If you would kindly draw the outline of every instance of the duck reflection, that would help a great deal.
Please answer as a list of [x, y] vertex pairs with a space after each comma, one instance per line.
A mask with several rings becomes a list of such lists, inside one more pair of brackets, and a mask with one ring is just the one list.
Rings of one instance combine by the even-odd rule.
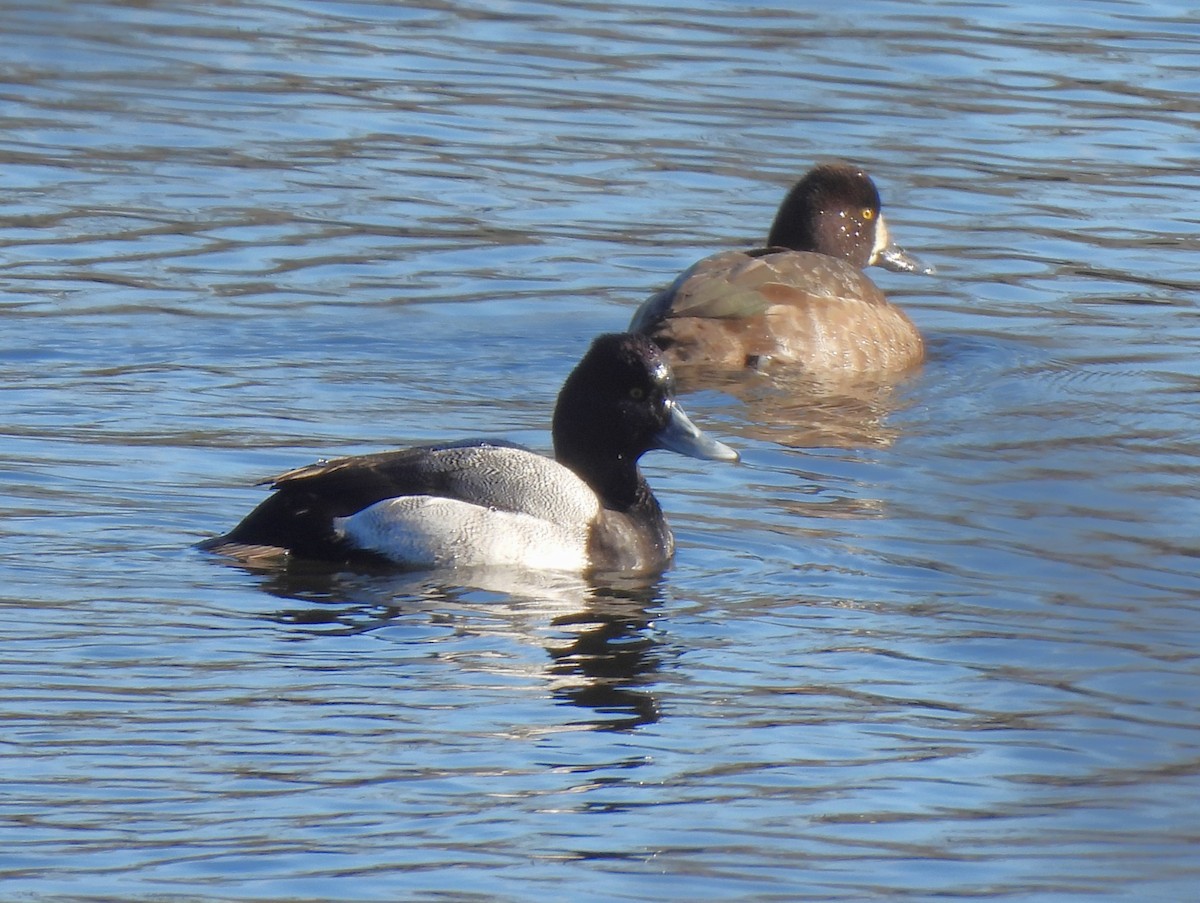
[[584, 725], [599, 730], [628, 730], [659, 720], [659, 705], [650, 688], [662, 657], [661, 644], [654, 636], [653, 613], [661, 596], [661, 577], [608, 574], [587, 578], [569, 574], [503, 569], [410, 573], [335, 570], [297, 561], [273, 570], [234, 565], [263, 577], [261, 588], [270, 595], [304, 604], [280, 609], [268, 616], [274, 621], [312, 633], [353, 635], [418, 621], [427, 626], [453, 630], [455, 634], [492, 635], [540, 646], [548, 656], [538, 673], [557, 700], [589, 712]]
[[593, 587], [590, 603], [585, 610], [555, 618], [551, 623], [561, 637], [560, 641], [546, 646], [553, 661], [548, 670], [557, 698], [605, 716], [604, 722], [595, 722], [596, 727], [611, 730], [624, 730], [659, 721], [658, 701], [647, 688], [661, 661], [659, 642], [654, 639], [650, 611], [657, 597], [656, 587], [608, 584]]
[[[736, 416], [739, 425], [726, 427], [743, 437], [795, 448], [846, 448], [889, 447], [897, 438], [900, 432], [889, 424], [889, 417], [911, 402], [905, 388], [906, 376], [865, 374], [835, 375], [816, 375], [799, 371], [762, 372], [749, 369], [722, 373], [682, 365], [676, 371], [680, 394], [709, 390], [722, 393], [745, 409]], [[714, 410], [712, 404], [704, 406], [707, 412]]]

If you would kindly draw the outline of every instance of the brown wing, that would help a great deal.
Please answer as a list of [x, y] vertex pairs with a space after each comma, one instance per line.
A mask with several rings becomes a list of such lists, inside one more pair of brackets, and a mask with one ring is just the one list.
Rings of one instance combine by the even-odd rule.
[[924, 348], [916, 328], [900, 310], [892, 306], [866, 275], [842, 260], [815, 253], [768, 249], [761, 251], [728, 251], [706, 258], [681, 275], [672, 286], [649, 299], [636, 314], [630, 328], [650, 334], [666, 351], [673, 364], [705, 363], [725, 368], [774, 362], [799, 365], [812, 371], [902, 369], [921, 360]]

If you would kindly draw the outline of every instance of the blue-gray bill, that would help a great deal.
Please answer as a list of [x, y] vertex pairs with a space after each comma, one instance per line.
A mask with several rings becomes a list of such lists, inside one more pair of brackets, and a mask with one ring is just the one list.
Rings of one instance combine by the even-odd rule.
[[898, 272], [915, 272], [930, 275], [935, 273], [935, 269], [931, 266], [927, 266], [917, 257], [908, 253], [895, 244], [889, 244], [877, 255], [876, 264], [886, 269]]
[[669, 422], [656, 436], [658, 448], [705, 460], [728, 461], [735, 462], [741, 459], [735, 450], [703, 433], [690, 419], [676, 401], [668, 401], [670, 417]]

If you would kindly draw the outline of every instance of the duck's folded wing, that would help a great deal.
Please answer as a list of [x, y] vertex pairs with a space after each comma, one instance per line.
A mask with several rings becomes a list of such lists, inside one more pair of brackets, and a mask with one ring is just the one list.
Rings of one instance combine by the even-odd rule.
[[671, 286], [647, 300], [634, 316], [630, 330], [648, 332], [665, 319], [695, 318], [714, 319], [740, 319], [758, 316], [774, 305], [803, 305], [813, 298], [857, 300], [873, 304], [884, 304], [883, 296], [864, 274], [844, 261], [816, 253], [765, 249], [758, 251], [728, 251], [706, 258], [683, 273]]
[[670, 286], [647, 299], [636, 312], [630, 324], [630, 332], [649, 333], [663, 319], [685, 317], [730, 318], [751, 316], [764, 310], [768, 305], [759, 292], [760, 276], [766, 277], [770, 275], [760, 267], [746, 266], [756, 262], [745, 251], [728, 251], [703, 259], [682, 273]]
[[297, 494], [326, 499], [333, 516], [344, 516], [386, 499], [410, 496], [428, 496], [452, 499], [512, 513], [526, 514], [554, 522], [577, 523], [595, 514], [599, 505], [594, 493], [574, 473], [551, 459], [510, 443], [488, 441], [419, 448], [321, 462], [284, 473], [270, 481], [277, 494]]
[[551, 459], [510, 444], [473, 442], [447, 446], [426, 447], [325, 461], [288, 471], [269, 481], [274, 491], [230, 532], [201, 545], [214, 550], [241, 547], [286, 549], [305, 557], [339, 557], [354, 552], [335, 523], [385, 500], [416, 497], [448, 499], [487, 509], [524, 515], [573, 528], [597, 516], [600, 506], [596, 496], [575, 474]]

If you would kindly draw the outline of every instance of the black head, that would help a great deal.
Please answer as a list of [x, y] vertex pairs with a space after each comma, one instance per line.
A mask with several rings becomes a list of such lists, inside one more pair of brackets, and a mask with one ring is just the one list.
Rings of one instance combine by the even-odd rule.
[[863, 170], [846, 164], [836, 163], [819, 165], [808, 172], [790, 191], [780, 206], [768, 238], [768, 245], [802, 251], [813, 251], [844, 259], [861, 269], [873, 261], [877, 242], [877, 230], [881, 221], [881, 203], [878, 191], [870, 177]]
[[734, 451], [699, 432], [675, 401], [675, 379], [657, 346], [645, 336], [626, 333], [599, 336], [565, 382], [558, 398], [553, 420], [553, 433], [556, 458], [596, 488], [600, 474], [620, 474], [635, 479], [637, 458], [651, 449], [663, 448], [696, 457], [720, 460], [738, 460]]
[[796, 183], [782, 202], [768, 237], [768, 245], [800, 251], [811, 251], [842, 259], [859, 268], [875, 264], [894, 271], [932, 273], [933, 269], [892, 242], [882, 210], [879, 192], [871, 179], [862, 169], [843, 163], [832, 163], [816, 166]]

